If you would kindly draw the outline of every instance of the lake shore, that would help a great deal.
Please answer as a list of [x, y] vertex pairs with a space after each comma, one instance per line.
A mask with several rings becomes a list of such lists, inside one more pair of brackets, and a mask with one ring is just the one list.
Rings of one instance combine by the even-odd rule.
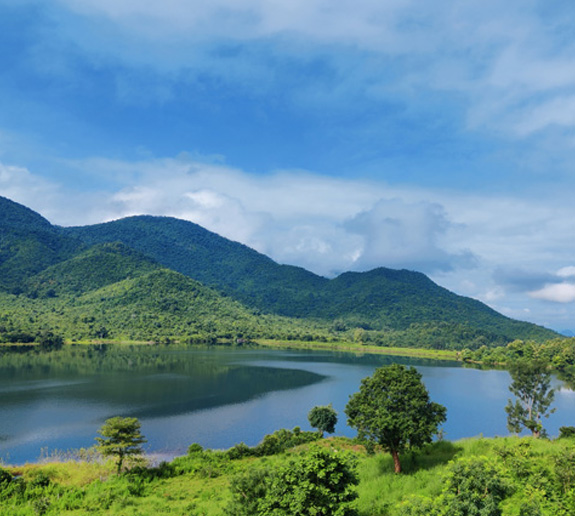
[[416, 348], [385, 347], [365, 345], [357, 343], [347, 342], [288, 341], [283, 341], [268, 339], [258, 339], [254, 341], [259, 346], [276, 349], [303, 350], [319, 350], [348, 352], [360, 354], [376, 354], [422, 358], [456, 361], [461, 361], [460, 352], [449, 350], [439, 350]]

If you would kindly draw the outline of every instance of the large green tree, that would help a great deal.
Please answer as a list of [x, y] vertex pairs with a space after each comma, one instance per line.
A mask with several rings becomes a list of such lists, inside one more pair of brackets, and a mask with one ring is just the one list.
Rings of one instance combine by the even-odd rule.
[[542, 417], [548, 417], [556, 409], [549, 409], [554, 399], [554, 391], [550, 386], [551, 375], [545, 362], [538, 360], [521, 360], [514, 363], [510, 370], [512, 381], [508, 389], [516, 396], [514, 403], [510, 398], [505, 409], [507, 416], [507, 426], [510, 432], [520, 433], [523, 428], [529, 429], [535, 438], [546, 434], [542, 424]]
[[421, 380], [421, 376], [414, 367], [407, 368], [398, 364], [376, 369], [373, 376], [362, 379], [359, 392], [352, 395], [345, 409], [349, 426], [357, 428], [359, 438], [379, 444], [384, 450], [391, 452], [394, 462], [395, 473], [401, 473], [399, 454], [411, 448], [417, 448], [431, 441], [432, 437], [437, 431], [440, 424], [446, 420], [446, 407], [430, 401], [428, 392]]
[[117, 473], [120, 474], [125, 457], [136, 457], [142, 455], [143, 451], [141, 445], [147, 442], [140, 432], [141, 425], [137, 418], [123, 417], [114, 417], [107, 420], [98, 432], [103, 437], [95, 437], [98, 444], [98, 448], [101, 454], [106, 457], [112, 457], [116, 459], [117, 469]]
[[330, 403], [328, 406], [316, 406], [312, 408], [308, 414], [308, 419], [311, 426], [318, 429], [323, 437], [324, 432], [330, 433], [334, 433], [337, 422], [337, 413]]

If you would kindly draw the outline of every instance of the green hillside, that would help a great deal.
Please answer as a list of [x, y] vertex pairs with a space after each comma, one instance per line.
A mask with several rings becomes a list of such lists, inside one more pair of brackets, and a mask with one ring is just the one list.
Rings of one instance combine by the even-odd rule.
[[393, 330], [404, 331], [424, 323], [457, 325], [505, 340], [512, 340], [516, 338], [542, 340], [554, 337], [554, 332], [532, 324], [513, 320], [500, 314], [478, 301], [454, 294], [432, 282], [427, 276], [417, 272], [380, 268], [364, 273], [347, 272], [331, 281], [298, 267], [277, 264], [269, 258], [241, 244], [225, 239], [190, 222], [164, 217], [139, 216], [92, 226], [62, 229], [64, 234], [74, 236], [89, 245], [104, 242], [120, 241], [154, 259], [163, 265], [211, 286], [243, 303], [264, 313], [273, 313], [288, 317], [340, 320], [347, 326], [356, 326], [370, 330]]
[[309, 311], [310, 303], [305, 301], [308, 294], [322, 288], [329, 281], [299, 267], [280, 265], [269, 258], [244, 245], [221, 237], [193, 223], [168, 217], [137, 216], [97, 225], [61, 229], [62, 233], [80, 239], [88, 245], [119, 241], [153, 258], [166, 267], [193, 278], [202, 283], [216, 288], [248, 305], [267, 312], [299, 317], [314, 316]]
[[41, 271], [47, 267], [71, 256], [78, 250], [81, 244], [76, 240], [63, 235], [45, 219], [31, 210], [6, 198], [0, 197], [0, 290], [19, 292], [23, 281], [28, 277]]
[[[64, 289], [57, 290], [47, 297], [31, 297], [0, 292], [0, 342], [31, 342], [44, 332], [52, 332], [74, 341], [101, 339], [128, 340], [148, 340], [156, 342], [210, 342], [220, 339], [231, 341], [241, 338], [298, 338], [304, 334], [317, 335], [324, 339], [329, 335], [325, 325], [273, 316], [257, 316], [238, 302], [223, 296], [193, 280], [168, 269], [159, 268], [148, 272], [141, 272], [135, 277], [129, 278], [81, 293], [69, 294]], [[57, 282], [62, 282], [65, 276], [61, 276]]]
[[65, 294], [73, 295], [88, 292], [127, 279], [139, 276], [162, 267], [149, 258], [117, 241], [116, 243], [96, 245], [68, 259], [46, 268], [39, 273], [26, 279], [23, 284], [29, 297], [52, 297]]
[[379, 268], [365, 273], [347, 272], [331, 280], [297, 267], [279, 264], [252, 249], [214, 234], [195, 224], [173, 218], [140, 216], [87, 227], [59, 228], [27, 208], [0, 197], [0, 339], [13, 341], [20, 331], [33, 336], [46, 331], [57, 332], [70, 339], [111, 338], [164, 340], [260, 338], [307, 340], [352, 340], [386, 346], [422, 347], [455, 349], [502, 345], [517, 338], [542, 341], [556, 336], [550, 330], [504, 317], [480, 302], [456, 295], [437, 285], [420, 272]]

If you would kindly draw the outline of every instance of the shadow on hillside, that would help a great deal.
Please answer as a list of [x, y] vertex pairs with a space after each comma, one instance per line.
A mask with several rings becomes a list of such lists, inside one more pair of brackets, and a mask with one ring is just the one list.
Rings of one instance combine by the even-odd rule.
[[[413, 473], [419, 470], [429, 470], [441, 465], [445, 464], [454, 458], [463, 449], [448, 441], [439, 441], [428, 445], [421, 450], [408, 452], [400, 456], [402, 467], [402, 472], [405, 474]], [[388, 455], [385, 461], [381, 461], [380, 465], [381, 473], [386, 472], [393, 471], [392, 457]]]

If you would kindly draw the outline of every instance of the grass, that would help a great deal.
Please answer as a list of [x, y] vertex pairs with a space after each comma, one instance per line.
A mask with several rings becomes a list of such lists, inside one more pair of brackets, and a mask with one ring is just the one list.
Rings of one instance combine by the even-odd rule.
[[[19, 475], [31, 485], [49, 477], [47, 487], [38, 487], [20, 501], [3, 497], [0, 486], [0, 513], [15, 516], [30, 516], [38, 514], [72, 516], [88, 514], [106, 516], [220, 516], [231, 499], [230, 479], [255, 467], [273, 469], [287, 462], [293, 453], [304, 453], [310, 445], [306, 444], [286, 452], [267, 457], [230, 460], [223, 453], [205, 452], [175, 460], [172, 464], [179, 464], [180, 468], [163, 477], [161, 468], [145, 474], [115, 476], [113, 464], [79, 461], [28, 465], [7, 470]], [[395, 516], [401, 514], [401, 507], [413, 499], [438, 499], [445, 491], [445, 479], [455, 462], [485, 458], [496, 464], [506, 483], [513, 486], [500, 506], [502, 516], [517, 516], [522, 505], [533, 504], [540, 508], [539, 515], [548, 516], [570, 514], [570, 500], [575, 500], [575, 480], [572, 473], [575, 459], [575, 441], [564, 439], [551, 441], [512, 437], [488, 439], [484, 438], [465, 439], [457, 442], [441, 441], [433, 443], [417, 453], [402, 454], [403, 474], [394, 475], [391, 457], [383, 452], [368, 456], [362, 446], [347, 438], [337, 437], [321, 440], [323, 446], [354, 453], [359, 478], [357, 508], [359, 516]], [[560, 478], [557, 467], [560, 460], [567, 460], [566, 474]]]

